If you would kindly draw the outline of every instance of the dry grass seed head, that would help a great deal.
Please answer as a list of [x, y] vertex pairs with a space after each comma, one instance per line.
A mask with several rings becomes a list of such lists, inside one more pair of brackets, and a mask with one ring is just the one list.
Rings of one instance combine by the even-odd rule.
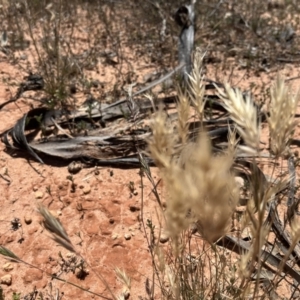
[[114, 299], [120, 300], [124, 300], [129, 298], [130, 297], [131, 283], [131, 278], [127, 275], [125, 271], [116, 267], [114, 270], [116, 274], [117, 277], [123, 285], [123, 288], [121, 294], [117, 297]]
[[166, 168], [170, 167], [170, 165], [173, 155], [177, 139], [174, 135], [172, 128], [168, 122], [166, 113], [163, 110], [162, 106], [160, 106], [153, 119], [151, 125], [152, 135], [148, 142], [148, 148], [150, 152], [151, 157], [155, 160], [156, 164], [159, 168]]
[[240, 274], [242, 278], [248, 278], [251, 276], [251, 272], [249, 267], [249, 263], [251, 259], [253, 256], [253, 248], [250, 248], [250, 250], [241, 255], [239, 269]]
[[120, 281], [130, 290], [131, 288], [131, 278], [127, 275], [125, 271], [120, 269], [117, 266], [115, 269], [115, 272]]
[[11, 261], [19, 262], [21, 261], [17, 255], [16, 255], [10, 250], [3, 246], [0, 246], [0, 254], [7, 258], [8, 259], [13, 260]]
[[[171, 236], [176, 236], [193, 221], [197, 221], [197, 226], [200, 233], [207, 241], [211, 242], [215, 241], [227, 232], [231, 217], [237, 203], [239, 196], [235, 181], [231, 169], [233, 158], [228, 154], [217, 156], [212, 155], [210, 140], [206, 134], [202, 134], [196, 143], [188, 145], [189, 155], [186, 155], [183, 168], [173, 163], [171, 172], [164, 175], [170, 196], [168, 203], [168, 208], [166, 212], [167, 222]], [[187, 213], [191, 211], [193, 218], [187, 218]]]
[[270, 146], [271, 150], [276, 157], [278, 157], [283, 154], [286, 150], [288, 146], [289, 141], [293, 134], [294, 129], [296, 124], [295, 119], [295, 115], [299, 98], [299, 90], [295, 95], [291, 95], [289, 91], [292, 87], [285, 83], [284, 78], [278, 75], [276, 80], [270, 92], [271, 96], [271, 101], [270, 105], [268, 121], [270, 133]]
[[206, 101], [204, 97], [205, 93], [205, 88], [203, 83], [203, 79], [204, 77], [202, 69], [204, 56], [205, 56], [205, 52], [204, 54], [198, 49], [196, 49], [194, 58], [193, 63], [193, 68], [191, 74], [187, 76], [189, 76], [189, 92], [190, 98], [201, 122], [203, 119], [203, 114]]
[[248, 147], [243, 150], [253, 150], [250, 152], [255, 152], [258, 150], [260, 138], [260, 124], [258, 120], [257, 113], [257, 109], [254, 104], [252, 98], [249, 94], [243, 95], [240, 90], [231, 88], [228, 83], [223, 84], [225, 88], [225, 92], [216, 86], [216, 88], [226, 110], [230, 113], [231, 118], [236, 124], [237, 130], [240, 135], [245, 142]]
[[155, 245], [154, 252], [156, 256], [157, 266], [158, 270], [163, 274], [165, 272], [166, 266], [166, 259], [164, 251], [164, 249], [158, 245]]
[[76, 251], [71, 242], [68, 236], [61, 223], [50, 213], [48, 209], [41, 205], [38, 205], [38, 211], [41, 215], [43, 218], [43, 224], [46, 229], [52, 234], [52, 239], [59, 244], [68, 250], [72, 252], [76, 253]]
[[182, 89], [178, 88], [178, 100], [179, 100], [177, 105], [178, 117], [177, 129], [180, 142], [184, 145], [186, 144], [188, 138], [189, 132], [189, 125], [188, 121], [190, 116], [190, 102], [186, 92], [182, 91]]
[[166, 215], [168, 232], [173, 239], [177, 237], [184, 230], [188, 228], [190, 222], [187, 218], [187, 214], [190, 209], [191, 203], [190, 199], [191, 195], [195, 196], [195, 188], [191, 185], [191, 181], [188, 174], [187, 174], [173, 161], [170, 168], [165, 169], [163, 173], [163, 177], [166, 183], [168, 194], [167, 208]]
[[228, 138], [227, 136], [228, 142], [228, 151], [229, 155], [232, 155], [232, 157], [235, 157], [237, 152], [238, 144], [240, 140], [241, 139], [237, 138], [237, 131], [236, 127], [233, 128], [233, 130], [229, 124], [228, 127]]

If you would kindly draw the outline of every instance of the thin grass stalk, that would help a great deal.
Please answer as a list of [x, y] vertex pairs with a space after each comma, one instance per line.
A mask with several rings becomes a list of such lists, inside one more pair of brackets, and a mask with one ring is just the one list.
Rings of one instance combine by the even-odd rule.
[[145, 172], [148, 178], [151, 183], [153, 188], [152, 191], [154, 194], [161, 209], [162, 209], [162, 204], [159, 195], [157, 191], [157, 188], [154, 182], [149, 166], [146, 161], [143, 157], [142, 153], [139, 152], [139, 159], [141, 163], [142, 168], [141, 168], [139, 173], [140, 177], [141, 195], [141, 221], [146, 238], [151, 257], [152, 264], [154, 271], [152, 275], [153, 289], [153, 296], [154, 294], [154, 288], [155, 276], [156, 274], [159, 284], [160, 288], [163, 292], [164, 288], [163, 283], [159, 275], [159, 269], [158, 269], [155, 261], [155, 257], [153, 251], [152, 243], [150, 241], [148, 237], [147, 230], [145, 223], [144, 216], [144, 188], [143, 173]]

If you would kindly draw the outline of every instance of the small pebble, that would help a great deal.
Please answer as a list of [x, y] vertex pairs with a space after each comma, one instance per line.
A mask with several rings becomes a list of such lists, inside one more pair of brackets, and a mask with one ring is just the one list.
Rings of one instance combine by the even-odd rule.
[[130, 290], [129, 292], [128, 288], [125, 288], [122, 293], [123, 294], [123, 298], [125, 299], [129, 299], [130, 295]]
[[131, 238], [131, 234], [128, 234], [128, 233], [124, 235], [125, 240], [130, 240]]
[[129, 208], [131, 212], [135, 212], [140, 210], [140, 207], [134, 205], [130, 205], [130, 207]]
[[76, 256], [76, 254], [71, 252], [70, 252], [66, 254], [66, 256], [70, 261], [70, 259], [74, 259]]
[[8, 262], [9, 263], [5, 263], [2, 267], [3, 270], [7, 272], [11, 271], [12, 269], [13, 271], [13, 265], [12, 264]]
[[12, 281], [12, 275], [8, 274], [3, 276], [0, 278], [0, 283], [2, 284], [9, 285], [7, 286], [11, 285]]
[[91, 80], [91, 85], [95, 88], [99, 87], [100, 82], [98, 81], [100, 80], [93, 80], [92, 82]]
[[35, 198], [38, 199], [42, 199], [44, 197], [44, 193], [40, 191], [37, 191], [35, 194]]
[[82, 163], [80, 162], [75, 161], [71, 162], [68, 166], [68, 170], [70, 174], [75, 174], [81, 171], [83, 166], [82, 167]]
[[117, 234], [113, 234], [112, 237], [113, 240], [115, 240], [120, 236]]
[[161, 233], [160, 237], [160, 241], [161, 243], [165, 243], [169, 241], [169, 236], [165, 233]]
[[90, 193], [91, 191], [91, 190], [90, 186], [85, 186], [83, 190], [83, 193], [86, 195]]
[[27, 215], [25, 215], [24, 220], [27, 225], [28, 225], [32, 223], [32, 219], [31, 216]]

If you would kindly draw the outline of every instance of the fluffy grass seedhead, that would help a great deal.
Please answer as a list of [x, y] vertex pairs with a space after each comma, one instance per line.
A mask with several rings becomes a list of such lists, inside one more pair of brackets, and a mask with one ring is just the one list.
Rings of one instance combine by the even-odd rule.
[[231, 169], [233, 162], [233, 157], [228, 153], [217, 156], [213, 155], [209, 138], [206, 134], [202, 134], [194, 146], [195, 147], [185, 164], [185, 171], [188, 175], [188, 180], [195, 190], [190, 199], [191, 203], [191, 210], [199, 232], [207, 241], [214, 242], [228, 231], [232, 214], [235, 208], [239, 198], [238, 190]]
[[289, 143], [294, 131], [296, 123], [295, 120], [295, 115], [297, 106], [299, 99], [299, 92], [293, 95], [291, 95], [290, 91], [291, 87], [286, 84], [283, 77], [278, 76], [270, 92], [271, 96], [271, 101], [270, 105], [268, 121], [270, 132], [270, 148], [274, 155], [277, 157], [285, 153], [288, 147]]
[[224, 84], [225, 92], [216, 86], [220, 97], [223, 101], [223, 105], [230, 114], [231, 119], [235, 122], [237, 130], [239, 134], [247, 145], [244, 150], [256, 153], [259, 147], [260, 131], [260, 125], [257, 114], [257, 110], [250, 94], [243, 95], [240, 90], [231, 88], [228, 83]]
[[117, 276], [120, 280], [120, 281], [124, 283], [129, 290], [131, 287], [131, 278], [129, 277], [128, 276], [125, 271], [120, 269], [117, 266], [115, 269], [115, 272]]
[[[197, 228], [199, 232], [205, 239], [211, 243], [215, 241], [227, 232], [231, 217], [239, 197], [231, 167], [233, 162], [233, 158], [230, 154], [225, 154], [218, 156], [213, 156], [209, 137], [205, 134], [201, 134], [196, 143], [188, 143], [184, 148], [178, 161], [172, 160], [168, 166], [162, 170], [168, 192], [168, 197], [166, 216], [168, 230], [171, 236], [175, 239], [184, 230], [188, 228], [190, 224], [196, 222]], [[160, 152], [157, 148], [156, 152]]]

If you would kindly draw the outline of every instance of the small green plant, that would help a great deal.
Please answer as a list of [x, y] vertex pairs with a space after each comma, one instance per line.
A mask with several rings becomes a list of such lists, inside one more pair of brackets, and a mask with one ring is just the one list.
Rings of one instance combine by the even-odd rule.
[[13, 292], [13, 294], [12, 299], [15, 300], [20, 300], [21, 298], [21, 293], [19, 293]]

